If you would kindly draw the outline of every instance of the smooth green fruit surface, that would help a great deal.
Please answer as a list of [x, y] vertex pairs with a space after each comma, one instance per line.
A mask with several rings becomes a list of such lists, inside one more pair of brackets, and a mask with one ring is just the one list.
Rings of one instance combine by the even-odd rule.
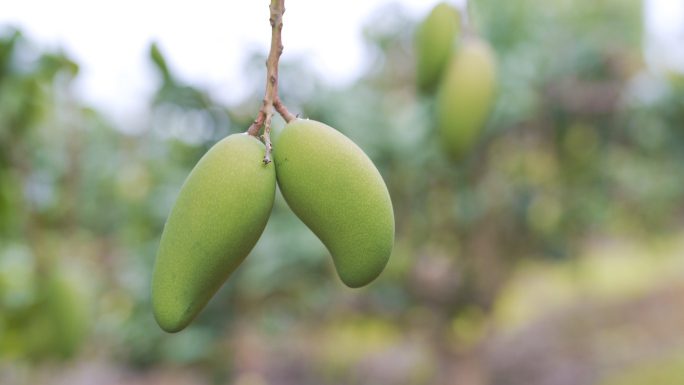
[[274, 147], [273, 155], [276, 166], [278, 184], [285, 200], [294, 212], [324, 244], [332, 255], [337, 272], [343, 283], [352, 288], [364, 286], [374, 280], [383, 270], [390, 256], [394, 241], [394, 216], [389, 193], [381, 176], [372, 162], [360, 148], [345, 136], [327, 125], [315, 121], [298, 119], [285, 126]]
[[466, 155], [474, 144], [480, 133], [487, 119], [493, 105], [496, 88], [496, 67], [494, 54], [488, 43], [479, 39], [471, 38], [465, 40], [449, 65], [439, 91], [437, 99], [437, 113], [439, 134], [445, 150], [452, 156], [457, 158]]
[[154, 316], [160, 327], [168, 332], [177, 332], [185, 328], [199, 313], [255, 246], [265, 227], [272, 209], [275, 193], [275, 169], [272, 163], [266, 165], [262, 162], [266, 147], [255, 138], [244, 134], [235, 134], [224, 139], [211, 148], [198, 163], [187, 178], [172, 209], [164, 230], [154, 269], [152, 285], [152, 304]]
[[418, 28], [415, 39], [417, 75], [417, 84], [419, 89], [424, 92], [432, 91], [438, 83], [452, 55], [454, 42], [459, 32], [459, 12], [443, 1], [436, 5], [428, 16]]

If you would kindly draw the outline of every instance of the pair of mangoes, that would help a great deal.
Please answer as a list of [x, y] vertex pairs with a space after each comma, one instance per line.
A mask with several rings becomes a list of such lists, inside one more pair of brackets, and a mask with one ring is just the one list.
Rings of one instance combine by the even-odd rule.
[[177, 332], [189, 325], [223, 284], [244, 260], [258, 241], [266, 225], [272, 209], [277, 183], [285, 200], [296, 215], [307, 225], [329, 250], [340, 278], [349, 287], [361, 287], [371, 282], [381, 273], [388, 261], [394, 243], [394, 215], [389, 194], [381, 175], [363, 151], [349, 139], [331, 127], [316, 121], [296, 119], [285, 126], [278, 138], [272, 154], [274, 162], [264, 165], [265, 146], [260, 140], [246, 134], [231, 135], [219, 142], [207, 152], [188, 176], [173, 207], [165, 227], [154, 269], [152, 285], [152, 304], [154, 316], [161, 328], [168, 332]]
[[436, 91], [436, 112], [439, 137], [447, 154], [454, 158], [460, 158], [468, 154], [476, 142], [485, 124], [494, 103], [496, 86], [496, 62], [494, 52], [486, 41], [473, 35], [469, 32], [459, 40], [460, 17], [458, 11], [444, 2], [437, 5], [419, 27], [416, 35], [417, 85], [422, 92], [429, 93]]

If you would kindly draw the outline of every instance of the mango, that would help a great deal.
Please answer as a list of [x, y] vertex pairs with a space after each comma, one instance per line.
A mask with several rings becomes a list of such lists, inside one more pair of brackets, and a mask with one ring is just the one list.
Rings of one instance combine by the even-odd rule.
[[343, 283], [352, 288], [365, 286], [379, 276], [387, 263], [393, 248], [395, 224], [391, 199], [382, 177], [372, 162], [358, 146], [341, 133], [321, 122], [298, 119], [285, 126], [278, 138], [273, 153], [278, 185], [284, 198], [292, 210], [322, 242], [331, 254], [338, 274]]
[[81, 277], [72, 273], [67, 274], [59, 271], [53, 273], [46, 292], [48, 306], [54, 331], [55, 353], [65, 359], [73, 357], [79, 350], [88, 332], [90, 315], [89, 310], [90, 302], [83, 289]]
[[492, 108], [495, 99], [496, 85], [496, 65], [494, 52], [486, 41], [472, 37], [465, 40], [462, 45], [449, 64], [437, 96], [436, 108], [439, 137], [447, 153], [454, 158], [460, 158], [466, 155], [471, 150], [482, 130]]
[[460, 19], [459, 12], [444, 1], [435, 6], [427, 17], [418, 27], [415, 38], [415, 49], [417, 76], [416, 81], [419, 90], [426, 93], [434, 90], [438, 83], [452, 55], [453, 46], [459, 34]]
[[271, 212], [275, 195], [276, 181], [274, 164], [264, 164], [265, 146], [257, 139], [246, 134], [234, 134], [220, 141], [205, 154], [192, 171], [183, 185], [165, 226], [154, 268], [152, 283], [152, 304], [154, 317], [161, 328], [170, 333], [178, 332], [190, 324], [251, 251], [262, 234]]

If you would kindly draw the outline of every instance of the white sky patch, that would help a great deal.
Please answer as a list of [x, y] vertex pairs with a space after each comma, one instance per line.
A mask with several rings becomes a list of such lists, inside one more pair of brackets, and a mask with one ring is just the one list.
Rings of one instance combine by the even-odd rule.
[[[95, 2], [91, 0], [21, 0], [4, 2], [0, 14], [0, 26], [11, 25], [20, 28], [28, 38], [47, 48], [62, 47], [82, 68], [76, 84], [76, 92], [82, 100], [104, 112], [126, 131], [126, 126], [132, 124], [146, 124], [139, 119], [147, 112], [147, 103], [159, 80], [148, 57], [149, 42], [157, 41], [171, 69], [185, 82], [208, 90], [222, 103], [233, 103], [243, 99], [248, 86], [242, 76], [241, 70], [248, 54], [256, 50], [268, 54], [271, 30], [268, 21], [268, 0], [196, 0], [191, 4], [158, 0], [122, 0], [112, 3]], [[341, 86], [354, 81], [364, 69], [364, 50], [361, 28], [371, 13], [392, 0], [348, 0], [333, 6], [331, 2], [318, 0], [287, 0], [284, 18], [283, 42], [285, 47], [283, 59], [304, 55], [330, 85]], [[647, 30], [646, 52], [649, 61], [672, 63], [684, 69], [684, 0], [645, 0], [645, 22]], [[419, 19], [424, 16], [439, 0], [398, 0]], [[451, 0], [452, 5], [461, 5], [465, 0]]]
[[684, 0], [646, 0], [644, 7], [644, 21], [646, 31], [644, 49], [646, 60], [650, 67], [658, 71], [669, 70], [684, 72]]
[[[148, 56], [149, 42], [156, 41], [165, 55], [169, 66], [184, 82], [209, 90], [220, 102], [233, 103], [242, 99], [248, 87], [242, 78], [241, 71], [248, 54], [256, 50], [267, 54], [270, 46], [271, 31], [268, 21], [268, 1], [222, 0], [196, 0], [191, 4], [158, 0], [122, 0], [112, 3], [94, 2], [90, 0], [23, 0], [5, 2], [0, 13], [0, 26], [16, 26], [30, 39], [47, 48], [62, 47], [82, 68], [76, 83], [76, 92], [82, 100], [103, 111], [121, 125], [129, 124], [146, 111], [147, 102], [159, 81]], [[354, 81], [362, 72], [364, 50], [360, 29], [371, 12], [392, 0], [348, 0], [335, 7], [329, 2], [317, 0], [287, 0], [284, 18], [283, 41], [285, 47], [283, 61], [288, 55], [307, 57], [315, 70], [322, 74], [325, 81], [332, 85], [343, 85]], [[427, 12], [438, 0], [401, 0], [402, 4], [418, 16]]]

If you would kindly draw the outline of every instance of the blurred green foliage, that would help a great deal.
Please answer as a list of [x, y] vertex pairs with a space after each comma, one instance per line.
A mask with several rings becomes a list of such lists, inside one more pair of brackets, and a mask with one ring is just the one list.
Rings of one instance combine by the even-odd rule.
[[[79, 67], [62, 53], [41, 51], [14, 30], [0, 36], [0, 368], [43, 367], [59, 358], [80, 362], [98, 358], [126, 368], [199, 371], [207, 383], [268, 384], [447, 384], [479, 368], [486, 376], [469, 383], [516, 384], [510, 379], [524, 378], [526, 384], [567, 384], [515, 361], [551, 337], [527, 319], [534, 334], [512, 356], [504, 343], [497, 344], [494, 314], [520, 306], [517, 285], [529, 286], [529, 291], [580, 302], [582, 297], [566, 287], [583, 274], [573, 267], [588, 240], [612, 238], [654, 240], [680, 234], [684, 199], [684, 77], [680, 74], [657, 74], [643, 66], [641, 1], [601, 0], [591, 2], [514, 0], [505, 2], [473, 1], [470, 9], [475, 30], [492, 44], [497, 54], [500, 86], [497, 105], [473, 153], [457, 162], [442, 154], [435, 133], [434, 97], [416, 92], [413, 38], [417, 21], [395, 4], [379, 10], [364, 31], [368, 49], [368, 71], [349, 87], [329, 89], [302, 58], [282, 57], [279, 92], [292, 113], [326, 123], [348, 136], [370, 156], [387, 182], [395, 210], [397, 237], [390, 263], [377, 281], [362, 290], [349, 290], [339, 282], [326, 249], [294, 215], [278, 193], [269, 224], [255, 249], [188, 330], [176, 335], [165, 335], [153, 321], [149, 301], [151, 271], [163, 225], [182, 183], [194, 165], [213, 144], [228, 134], [246, 131], [262, 103], [265, 52], [255, 53], [243, 72], [255, 85], [245, 102], [226, 107], [214, 102], [206, 91], [182, 83], [155, 44], [150, 47], [150, 63], [159, 70], [159, 88], [150, 103], [150, 128], [135, 137], [123, 134], [72, 95], [72, 81]], [[583, 364], [575, 367], [574, 384], [594, 383], [605, 376], [607, 384], [651, 383], [647, 367], [631, 380], [608, 376]], [[551, 268], [525, 270], [521, 281], [518, 267], [547, 262]], [[679, 345], [665, 344], [650, 354], [664, 356]], [[529, 362], [550, 369], [551, 354]], [[606, 277], [622, 259], [607, 261]], [[285, 122], [275, 121], [274, 137]], [[38, 383], [28, 373], [25, 383]]]

